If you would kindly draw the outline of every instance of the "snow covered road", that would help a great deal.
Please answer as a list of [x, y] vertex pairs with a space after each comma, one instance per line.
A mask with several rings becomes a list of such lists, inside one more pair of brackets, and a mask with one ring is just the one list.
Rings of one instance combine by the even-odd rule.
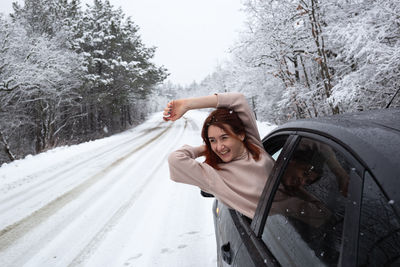
[[212, 266], [216, 266], [216, 249], [211, 209], [213, 199], [201, 198], [199, 189], [170, 181], [166, 158], [170, 152], [185, 143], [196, 145], [201, 144], [200, 129], [206, 113], [191, 111], [185, 118], [174, 123], [162, 122], [160, 113], [153, 116], [143, 124], [123, 133], [99, 140], [69, 147], [61, 147], [41, 154], [3, 165], [0, 169], [0, 266]]

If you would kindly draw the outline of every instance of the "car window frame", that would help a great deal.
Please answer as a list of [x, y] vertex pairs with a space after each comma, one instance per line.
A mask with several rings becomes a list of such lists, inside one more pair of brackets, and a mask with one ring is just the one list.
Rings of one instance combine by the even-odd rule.
[[271, 192], [275, 192], [280, 183], [276, 181], [281, 177], [281, 176], [288, 163], [288, 160], [299, 141], [300, 137], [294, 132], [280, 132], [267, 137], [263, 142], [263, 143], [275, 138], [279, 138], [281, 136], [288, 136], [276, 161], [264, 188], [254, 216], [250, 227], [257, 237], [261, 237], [262, 229], [260, 226], [265, 224], [266, 219], [268, 214], [264, 211], [268, 208], [269, 210], [272, 203]]
[[[296, 131], [284, 131], [278, 132], [266, 137], [263, 142], [267, 142], [273, 138], [277, 138], [280, 136], [289, 135], [276, 162], [264, 189], [254, 217], [250, 227], [253, 232], [253, 242], [262, 244], [255, 244], [255, 247], [261, 248], [262, 247], [268, 251], [263, 253], [269, 256], [276, 260], [272, 254], [261, 239], [262, 232], [266, 222], [270, 208], [282, 175], [293, 152], [302, 138], [309, 138], [326, 144], [330, 146], [340, 153], [342, 153], [351, 166], [349, 190], [349, 199], [345, 206], [346, 211], [345, 215], [342, 242], [340, 254], [340, 258], [338, 264], [341, 266], [355, 266], [357, 262], [359, 226], [361, 207], [362, 191], [364, 180], [364, 176], [366, 168], [358, 158], [351, 150], [348, 146], [344, 146], [340, 141], [317, 132], [303, 132], [298, 130]], [[344, 238], [346, 236], [349, 238]]]

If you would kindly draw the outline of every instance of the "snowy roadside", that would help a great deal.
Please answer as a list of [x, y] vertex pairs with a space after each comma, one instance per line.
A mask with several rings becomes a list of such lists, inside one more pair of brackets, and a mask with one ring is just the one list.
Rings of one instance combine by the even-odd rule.
[[260, 135], [261, 139], [262, 139], [270, 132], [275, 128], [278, 126], [267, 122], [261, 122], [257, 121], [257, 125]]

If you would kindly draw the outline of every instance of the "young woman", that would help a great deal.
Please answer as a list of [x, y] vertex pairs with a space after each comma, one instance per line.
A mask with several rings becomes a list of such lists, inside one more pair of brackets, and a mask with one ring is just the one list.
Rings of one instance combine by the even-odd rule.
[[[239, 93], [223, 93], [203, 97], [182, 99], [171, 101], [164, 110], [164, 121], [174, 121], [182, 117], [189, 109], [216, 108], [205, 120], [202, 130], [203, 145], [196, 147], [185, 145], [171, 154], [168, 159], [171, 179], [177, 182], [195, 185], [207, 192], [212, 194], [219, 200], [248, 217], [253, 218], [258, 202], [274, 162], [272, 158], [264, 151], [254, 116], [244, 96]], [[201, 163], [195, 160], [199, 156], [205, 156], [205, 162]]]

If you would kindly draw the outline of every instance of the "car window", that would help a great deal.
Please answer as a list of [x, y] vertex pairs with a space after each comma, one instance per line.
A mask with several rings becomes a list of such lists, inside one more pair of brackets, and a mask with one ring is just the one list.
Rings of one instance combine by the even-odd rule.
[[277, 160], [282, 151], [282, 149], [285, 143], [288, 138], [288, 135], [280, 135], [272, 138], [267, 141], [264, 141], [263, 144], [264, 148], [271, 156], [275, 161]]
[[393, 210], [393, 200], [388, 200], [383, 194], [369, 173], [367, 172], [364, 179], [363, 200], [362, 198], [360, 225], [358, 255], [358, 266], [400, 266], [400, 226], [399, 219]]
[[349, 180], [349, 165], [344, 156], [326, 144], [307, 138], [302, 138], [289, 160], [285, 170], [280, 179], [280, 183], [275, 193], [263, 232], [262, 239], [270, 251], [282, 266], [334, 266], [338, 265], [342, 236], [343, 224], [345, 213], [345, 206], [347, 198], [347, 187]]

